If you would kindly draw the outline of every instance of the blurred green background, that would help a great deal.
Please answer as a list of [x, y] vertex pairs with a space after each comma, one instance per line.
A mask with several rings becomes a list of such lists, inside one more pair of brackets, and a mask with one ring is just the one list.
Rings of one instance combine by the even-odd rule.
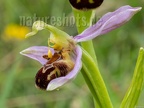
[[[92, 96], [80, 72], [75, 80], [57, 90], [50, 92], [43, 91], [35, 88], [35, 84], [34, 79], [37, 72], [41, 66], [38, 62], [25, 57], [19, 54], [20, 51], [28, 47], [38, 45], [43, 45], [47, 46], [47, 39], [49, 35], [49, 32], [45, 30], [40, 32], [35, 36], [27, 39], [24, 38], [24, 35], [31, 30], [31, 26], [33, 21], [34, 21], [33, 17], [45, 18], [47, 19], [41, 19], [51, 24], [56, 26], [61, 29], [73, 36], [77, 34], [76, 28], [72, 20], [64, 19], [64, 17], [71, 19], [73, 15], [72, 12], [71, 7], [68, 0], [28, 0], [0, 0], [0, 40], [0, 108], [94, 108]], [[142, 8], [142, 11], [135, 15], [127, 24], [122, 27], [107, 34], [99, 37], [93, 40], [96, 54], [101, 72], [109, 92], [110, 96], [115, 107], [116, 108], [118, 107], [130, 83], [133, 73], [138, 53], [140, 47], [144, 47], [144, 11]], [[125, 5], [138, 6], [144, 7], [144, 0], [124, 0], [120, 1], [110, 0], [105, 0], [103, 4], [96, 10], [96, 14], [97, 18], [99, 18], [106, 13], [110, 11], [113, 11], [121, 6]], [[143, 100], [144, 98], [144, 88], [143, 91], [138, 102], [138, 106], [144, 106]], [[54, 18], [62, 19], [61, 27], [59, 22], [54, 22]]]

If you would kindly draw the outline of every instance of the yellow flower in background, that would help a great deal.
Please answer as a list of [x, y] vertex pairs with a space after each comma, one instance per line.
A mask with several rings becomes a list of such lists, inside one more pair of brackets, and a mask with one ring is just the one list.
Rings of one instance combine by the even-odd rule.
[[16, 24], [9, 24], [11, 25], [7, 25], [4, 30], [4, 34], [3, 38], [6, 40], [13, 40], [11, 39], [15, 40], [13, 39], [22, 40], [26, 37], [24, 36], [31, 30], [29, 28], [25, 26], [21, 26]]

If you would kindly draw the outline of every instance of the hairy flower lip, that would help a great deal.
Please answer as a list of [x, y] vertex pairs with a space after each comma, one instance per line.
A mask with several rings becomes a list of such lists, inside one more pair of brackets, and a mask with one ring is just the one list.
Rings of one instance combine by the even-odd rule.
[[[74, 78], [75, 78], [82, 66], [81, 59], [82, 55], [82, 51], [80, 47], [80, 46], [77, 45], [75, 51], [76, 52], [75, 65], [72, 71], [67, 74], [66, 76], [57, 78], [52, 80], [52, 82], [51, 80], [47, 87], [47, 90], [50, 91], [55, 89], [68, 82], [68, 81], [73, 79]], [[48, 61], [42, 57], [43, 53], [44, 55], [48, 53], [47, 52], [49, 48], [44, 46], [32, 46], [34, 47], [30, 47], [26, 49], [19, 53], [23, 55], [31, 58], [38, 61], [43, 65]], [[42, 54], [41, 56], [39, 55]], [[38, 55], [37, 53], [38, 51]]]
[[76, 57], [75, 65], [72, 71], [64, 77], [61, 77], [54, 79], [51, 81], [50, 82], [47, 87], [47, 90], [50, 91], [55, 89], [63, 85], [71, 80], [75, 78], [82, 66], [81, 58], [82, 56], [82, 51], [79, 45], [78, 47], [77, 45], [76, 49], [77, 59]]
[[88, 0], [84, 1], [84, 0], [79, 1], [73, 0], [69, 0], [69, 1], [71, 5], [74, 9], [86, 11], [89, 10], [94, 9], [100, 6], [103, 2], [103, 0], [91, 0], [93, 1]]

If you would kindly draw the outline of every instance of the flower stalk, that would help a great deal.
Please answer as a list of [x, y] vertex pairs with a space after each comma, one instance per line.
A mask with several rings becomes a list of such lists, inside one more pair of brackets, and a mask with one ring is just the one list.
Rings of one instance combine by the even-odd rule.
[[[73, 8], [73, 12], [75, 17], [76, 22], [76, 26], [79, 34], [89, 27], [90, 26], [92, 25], [92, 21], [94, 12], [92, 10], [84, 11], [80, 11]], [[82, 42], [81, 43], [82, 47], [88, 52], [89, 52], [90, 55], [94, 58], [96, 63], [97, 63], [96, 55], [94, 49], [93, 45], [92, 40], [88, 40], [90, 41]], [[85, 23], [81, 20], [84, 19], [85, 19], [86, 22]]]
[[[83, 48], [83, 55], [82, 57], [83, 67], [81, 71], [84, 78], [94, 98], [95, 103], [97, 103], [97, 106], [95, 104], [95, 107], [99, 107], [104, 108], [109, 107], [107, 108], [112, 108], [112, 104], [109, 96], [105, 85], [101, 75], [98, 68], [96, 56], [93, 45], [92, 40], [84, 42], [81, 42], [81, 44]], [[92, 10], [86, 11], [81, 11], [74, 9], [73, 8], [74, 16], [75, 16], [77, 29], [79, 34], [82, 32], [92, 24], [93, 12]], [[77, 16], [79, 16], [79, 19], [85, 18], [86, 24], [84, 27], [82, 20], [77, 20]], [[86, 67], [92, 67], [91, 70]], [[94, 60], [90, 58], [93, 57], [94, 59]]]

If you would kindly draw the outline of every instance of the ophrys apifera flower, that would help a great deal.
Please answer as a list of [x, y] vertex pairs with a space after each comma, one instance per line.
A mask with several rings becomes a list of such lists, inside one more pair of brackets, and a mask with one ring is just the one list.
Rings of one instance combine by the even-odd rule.
[[135, 7], [135, 8], [128, 6], [124, 6], [113, 12], [110, 12], [106, 14], [94, 25], [90, 27], [85, 30], [80, 34], [76, 36], [70, 36], [66, 33], [56, 28], [41, 21], [36, 21], [33, 25], [33, 30], [28, 35], [27, 33], [27, 37], [31, 36], [35, 34], [40, 30], [44, 29], [48, 29], [51, 33], [49, 38], [48, 41], [48, 47], [44, 46], [34, 46], [26, 49], [21, 52], [21, 54], [36, 60], [40, 62], [43, 66], [38, 72], [35, 79], [37, 87], [46, 90], [53, 90], [61, 86], [71, 80], [77, 75], [80, 70], [82, 65], [81, 64], [82, 51], [81, 47], [76, 43], [80, 42], [90, 40], [96, 37], [109, 32], [112, 30], [117, 28], [129, 21], [132, 16], [136, 13], [142, 9], [139, 7]]

